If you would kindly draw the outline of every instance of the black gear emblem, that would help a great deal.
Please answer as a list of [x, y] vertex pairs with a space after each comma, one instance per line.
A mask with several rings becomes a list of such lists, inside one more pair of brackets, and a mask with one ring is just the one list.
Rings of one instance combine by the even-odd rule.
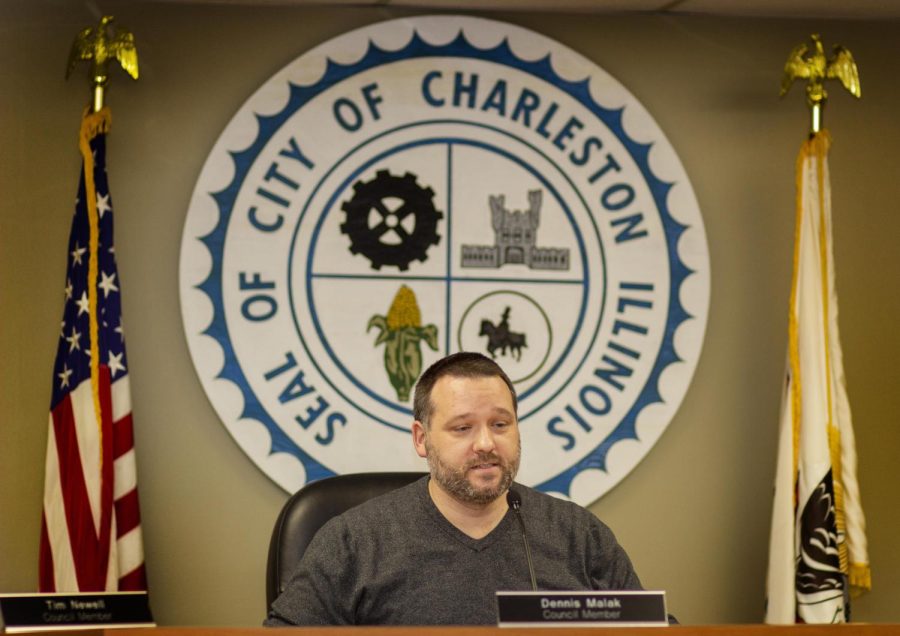
[[372, 180], [358, 181], [353, 185], [354, 195], [340, 206], [346, 214], [346, 219], [339, 229], [350, 238], [350, 251], [354, 254], [361, 254], [369, 260], [372, 268], [378, 270], [384, 265], [396, 266], [402, 271], [406, 271], [413, 260], [426, 261], [428, 248], [438, 244], [437, 223], [444, 215], [435, 208], [433, 201], [434, 193], [431, 188], [418, 185], [414, 174], [408, 172], [402, 176], [393, 175], [388, 170], [380, 170]]

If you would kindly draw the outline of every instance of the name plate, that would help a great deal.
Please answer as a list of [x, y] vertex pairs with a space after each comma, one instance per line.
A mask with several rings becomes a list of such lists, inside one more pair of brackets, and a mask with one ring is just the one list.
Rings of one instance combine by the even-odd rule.
[[0, 628], [7, 633], [19, 633], [32, 631], [69, 630], [104, 627], [154, 627], [147, 592], [113, 592], [109, 593], [14, 594], [0, 594]]
[[570, 592], [548, 591], [544, 592], [516, 591], [497, 591], [498, 626], [503, 627], [534, 627], [611, 626], [621, 627], [640, 626], [669, 626], [664, 591], [619, 591], [615, 592], [581, 591]]

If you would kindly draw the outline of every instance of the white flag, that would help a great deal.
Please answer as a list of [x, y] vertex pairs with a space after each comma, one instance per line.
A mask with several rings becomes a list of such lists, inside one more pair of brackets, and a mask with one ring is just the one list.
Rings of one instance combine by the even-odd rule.
[[832, 246], [831, 206], [827, 155], [831, 138], [824, 130], [803, 143], [797, 162], [797, 214], [789, 322], [789, 339], [786, 383], [783, 396], [776, 473], [767, 586], [766, 623], [836, 623], [850, 620], [850, 589], [862, 590], [871, 588], [864, 520], [856, 477], [855, 443], [844, 378], [842, 353], [839, 340]]

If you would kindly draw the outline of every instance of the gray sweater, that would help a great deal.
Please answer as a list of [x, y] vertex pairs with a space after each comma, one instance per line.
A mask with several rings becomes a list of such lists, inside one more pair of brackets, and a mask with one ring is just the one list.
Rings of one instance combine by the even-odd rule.
[[[365, 624], [424, 625], [496, 624], [495, 591], [532, 589], [520, 526], [510, 509], [497, 527], [483, 539], [473, 539], [455, 528], [437, 509], [427, 491], [428, 476], [412, 484], [372, 500], [329, 521], [315, 536], [284, 593], [274, 602], [264, 625], [322, 625]], [[539, 590], [607, 590], [642, 589], [629, 559], [609, 528], [584, 508], [517, 484], [522, 500], [521, 512], [526, 526]]]

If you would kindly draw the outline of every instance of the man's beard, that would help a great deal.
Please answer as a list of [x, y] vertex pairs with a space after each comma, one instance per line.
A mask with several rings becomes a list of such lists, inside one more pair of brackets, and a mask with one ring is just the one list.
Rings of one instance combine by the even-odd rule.
[[[461, 467], [456, 468], [444, 462], [431, 444], [429, 437], [426, 434], [425, 445], [431, 476], [444, 490], [459, 501], [466, 503], [483, 505], [492, 502], [505, 493], [512, 484], [519, 468], [521, 449], [520, 442], [517, 443], [515, 456], [511, 462], [507, 462], [494, 453], [481, 453]], [[473, 467], [487, 462], [497, 463], [501, 471], [500, 479], [495, 487], [475, 487], [467, 478], [468, 470]]]

